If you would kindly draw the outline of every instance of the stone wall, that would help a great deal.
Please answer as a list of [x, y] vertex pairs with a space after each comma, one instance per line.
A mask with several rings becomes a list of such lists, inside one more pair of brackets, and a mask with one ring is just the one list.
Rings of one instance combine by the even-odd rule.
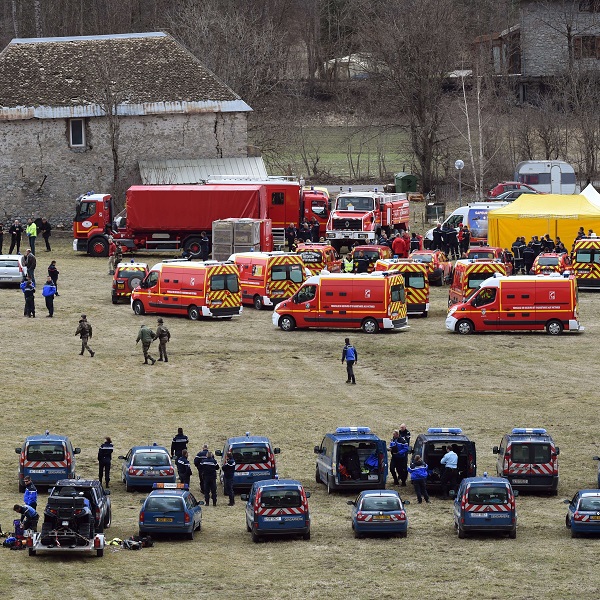
[[[578, 12], [579, 3], [547, 0], [543, 2], [537, 1], [521, 0], [520, 34], [521, 38], [521, 72], [524, 77], [542, 77], [556, 75], [564, 71], [568, 65], [567, 29], [569, 26], [575, 35], [600, 35], [600, 13]], [[576, 62], [586, 68], [600, 68], [600, 60], [594, 59]]]
[[[3, 121], [0, 125], [0, 223], [16, 218], [47, 217], [52, 224], [71, 226], [75, 199], [79, 194], [92, 190], [98, 193], [111, 191], [113, 179], [113, 160], [107, 121], [103, 118], [88, 118], [86, 122], [87, 149], [74, 149], [69, 146], [69, 127], [67, 119], [36, 119], [20, 121]], [[129, 116], [120, 118], [119, 158], [126, 187], [140, 182], [138, 160], [237, 157], [247, 156], [247, 113], [200, 113], [190, 115]]]

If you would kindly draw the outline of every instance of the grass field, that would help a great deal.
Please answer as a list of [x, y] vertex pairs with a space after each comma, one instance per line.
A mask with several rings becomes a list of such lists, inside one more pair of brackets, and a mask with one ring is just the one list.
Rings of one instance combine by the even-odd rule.
[[[447, 288], [433, 288], [430, 318], [410, 320], [410, 331], [373, 335], [349, 332], [360, 356], [356, 386], [347, 386], [340, 358], [345, 331], [297, 331], [287, 334], [273, 328], [270, 313], [246, 309], [241, 317], [228, 322], [196, 322], [171, 317], [164, 319], [172, 334], [170, 363], [143, 366], [141, 347], [134, 344], [138, 329], [144, 320], [155, 327], [156, 317], [135, 317], [128, 305], [112, 306], [106, 260], [75, 255], [65, 237], [51, 254], [39, 252], [38, 281], [52, 258], [58, 261], [60, 297], [55, 300], [55, 319], [48, 319], [38, 292], [36, 320], [23, 318], [23, 294], [16, 288], [0, 288], [3, 425], [0, 440], [0, 524], [8, 531], [14, 517], [11, 506], [21, 500], [16, 477], [18, 458], [13, 449], [28, 435], [50, 431], [69, 435], [82, 452], [78, 459], [78, 473], [89, 478], [97, 475], [96, 451], [104, 436], [112, 436], [117, 456], [135, 444], [155, 441], [166, 446], [181, 425], [189, 436], [194, 455], [204, 442], [219, 449], [227, 437], [248, 432], [267, 435], [282, 450], [277, 460], [281, 476], [299, 478], [311, 492], [312, 540], [282, 539], [254, 545], [245, 529], [243, 503], [229, 509], [221, 496], [219, 506], [205, 508], [202, 532], [192, 541], [161, 538], [151, 550], [107, 552], [103, 558], [40, 556], [0, 549], [0, 590], [5, 598], [187, 597], [192, 598], [448, 598], [599, 598], [600, 576], [594, 560], [600, 539], [571, 539], [564, 525], [566, 506], [561, 502], [580, 488], [596, 486], [596, 464], [590, 457], [599, 453], [597, 348], [600, 328], [600, 295], [580, 293], [583, 334], [552, 337], [541, 334], [493, 334], [462, 337], [445, 332]], [[353, 539], [345, 493], [328, 496], [323, 485], [316, 485], [313, 448], [327, 432], [341, 425], [366, 425], [386, 439], [404, 421], [415, 436], [431, 426], [460, 426], [478, 445], [478, 472], [495, 472], [491, 448], [514, 426], [546, 426], [560, 447], [561, 476], [558, 497], [522, 495], [517, 498], [519, 521], [517, 540], [483, 535], [459, 541], [452, 526], [452, 503], [434, 497], [431, 505], [417, 505], [412, 487], [407, 488], [409, 528], [408, 539]], [[141, 493], [127, 494], [119, 480], [119, 460], [113, 461], [113, 525], [106, 534], [123, 538], [136, 533]], [[79, 339], [73, 336], [81, 311], [86, 313], [95, 330], [90, 344], [97, 356], [79, 356]]]

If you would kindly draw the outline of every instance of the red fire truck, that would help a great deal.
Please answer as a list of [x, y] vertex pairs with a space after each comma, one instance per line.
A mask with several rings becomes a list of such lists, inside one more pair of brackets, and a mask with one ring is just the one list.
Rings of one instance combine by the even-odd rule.
[[335, 208], [331, 211], [327, 224], [327, 239], [339, 252], [343, 246], [350, 247], [356, 240], [363, 244], [375, 243], [376, 237], [383, 231], [389, 235], [394, 229], [401, 229], [408, 230], [409, 220], [409, 202], [405, 193], [387, 194], [376, 190], [368, 192], [341, 192], [336, 199]]
[[[125, 250], [190, 250], [196, 253], [200, 248], [200, 232], [205, 231], [211, 236], [213, 221], [230, 218], [270, 219], [272, 223], [273, 244], [283, 246], [285, 239], [285, 228], [292, 222], [297, 224], [301, 218], [317, 218], [324, 228], [328, 212], [327, 197], [321, 194], [306, 194], [310, 206], [306, 207], [299, 183], [281, 179], [274, 179], [262, 182], [228, 181], [205, 185], [174, 185], [132, 186], [127, 192], [125, 210], [115, 217], [112, 198], [109, 194], [97, 194], [91, 193], [80, 196], [77, 201], [73, 228], [74, 234], [73, 250], [86, 252], [93, 256], [106, 256], [108, 252], [108, 237], [109, 233]], [[261, 241], [261, 250], [272, 250], [271, 246], [264, 248]]]

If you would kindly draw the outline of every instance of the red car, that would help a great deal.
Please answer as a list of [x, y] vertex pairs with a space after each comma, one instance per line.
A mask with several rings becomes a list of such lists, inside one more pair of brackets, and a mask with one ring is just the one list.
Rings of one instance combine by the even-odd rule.
[[428, 279], [430, 284], [440, 286], [451, 281], [453, 268], [452, 264], [441, 250], [418, 250], [412, 252], [409, 257], [413, 262], [424, 263], [428, 266]]
[[568, 254], [564, 253], [541, 253], [536, 257], [531, 270], [531, 274], [539, 275], [542, 274], [560, 273], [561, 275], [567, 271], [571, 271], [572, 265], [571, 260]]
[[513, 274], [513, 264], [509, 258], [505, 250], [499, 247], [483, 246], [471, 246], [468, 251], [466, 258], [476, 260], [493, 260], [502, 262], [506, 268], [506, 275], [508, 276]]
[[507, 191], [518, 190], [524, 191], [526, 193], [539, 193], [536, 189], [526, 184], [518, 182], [501, 182], [489, 191], [487, 195], [487, 199], [491, 200], [502, 194]]

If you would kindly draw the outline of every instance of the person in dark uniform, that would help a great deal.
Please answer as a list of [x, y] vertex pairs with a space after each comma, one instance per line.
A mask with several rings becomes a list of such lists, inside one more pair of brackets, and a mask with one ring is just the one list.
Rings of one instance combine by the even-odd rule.
[[97, 458], [99, 465], [99, 475], [98, 479], [102, 485], [103, 475], [105, 482], [105, 487], [109, 489], [110, 479], [110, 474], [111, 462], [113, 450], [113, 446], [111, 438], [107, 436], [99, 448]]
[[543, 248], [542, 242], [539, 240], [538, 236], [533, 236], [532, 244], [531, 244], [533, 249], [535, 253], [535, 257], [536, 257], [542, 252]]
[[156, 361], [149, 353], [150, 345], [157, 337], [154, 331], [150, 329], [147, 325], [143, 324], [140, 327], [136, 341], [136, 346], [141, 340], [142, 342], [143, 353], [144, 359], [144, 364], [149, 364], [148, 361], [151, 360], [150, 364], [154, 365]]
[[45, 284], [43, 287], [42, 292], [45, 302], [48, 313], [47, 317], [52, 318], [54, 313], [54, 297], [56, 294], [56, 288], [54, 285], [50, 276], [48, 276]]
[[358, 364], [357, 363], [358, 358], [356, 349], [350, 343], [349, 338], [345, 338], [345, 345], [343, 349], [342, 356], [342, 364], [346, 361], [347, 369], [347, 379], [346, 383], [350, 384], [356, 384], [355, 376], [353, 369], [354, 364]]
[[182, 455], [183, 450], [187, 450], [187, 446], [189, 442], [189, 438], [185, 435], [181, 427], [177, 429], [177, 434], [173, 437], [171, 445], [171, 457], [177, 458]]
[[399, 464], [398, 457], [399, 459], [398, 449], [399, 431], [394, 429], [393, 435], [388, 448], [391, 454], [390, 467], [390, 474], [392, 475], [395, 486], [399, 484]]
[[57, 291], [56, 290], [55, 296], [59, 296], [58, 290], [57, 287], [57, 282], [59, 274], [59, 272], [56, 266], [56, 262], [57, 261], [53, 260], [48, 267], [48, 275], [51, 279]]
[[522, 248], [521, 254], [523, 261], [523, 267], [525, 274], [529, 274], [533, 264], [535, 260], [536, 255], [534, 250], [532, 246], [532, 241], [527, 245]]
[[294, 223], [290, 223], [286, 230], [285, 230], [288, 247], [288, 251], [292, 252], [293, 250], [294, 243], [298, 235], [298, 231], [296, 228]]
[[86, 348], [90, 354], [92, 358], [95, 354], [88, 345], [88, 341], [92, 336], [93, 332], [91, 324], [87, 320], [86, 314], [82, 314], [79, 323], [78, 327], [75, 333], [75, 336], [79, 335], [81, 340], [81, 350], [80, 355], [83, 355]]
[[206, 457], [208, 453], [208, 445], [204, 444], [202, 449], [197, 454], [194, 459], [194, 464], [198, 471], [200, 484], [200, 489], [202, 494], [204, 494], [204, 485], [202, 469], [201, 464]]
[[20, 287], [24, 294], [25, 303], [24, 310], [24, 317], [31, 317], [35, 318], [35, 303], [34, 299], [35, 291], [35, 286], [30, 277], [27, 276], [26, 280], [21, 283]]
[[188, 451], [185, 449], [181, 451], [181, 455], [177, 457], [176, 464], [180, 481], [182, 484], [186, 484], [189, 486], [192, 473], [188, 457]]
[[164, 324], [162, 317], [157, 319], [158, 326], [156, 330], [156, 334], [158, 338], [159, 342], [159, 357], [158, 361], [161, 362], [161, 361], [168, 362], [167, 349], [167, 344], [170, 340], [170, 333], [168, 329]]
[[514, 258], [514, 274], [520, 273], [523, 269], [523, 263], [522, 252], [524, 245], [521, 241], [521, 239], [518, 235], [516, 239], [512, 244], [511, 248]]
[[205, 231], [202, 230], [200, 240], [200, 248], [201, 260], [204, 261], [208, 260], [210, 251], [210, 241]]
[[29, 475], [24, 477], [25, 492], [24, 493], [23, 501], [25, 505], [30, 506], [34, 509], [37, 509], [37, 502], [38, 494], [36, 486], [33, 483]]
[[441, 250], [443, 247], [443, 232], [440, 224], [438, 223], [434, 229], [432, 233], [433, 240], [432, 241], [432, 250]]
[[224, 488], [224, 494], [228, 496], [229, 500], [228, 506], [233, 506], [235, 502], [235, 498], [233, 484], [236, 464], [231, 451], [227, 455], [226, 460], [222, 467]]
[[208, 507], [210, 498], [212, 495], [213, 506], [216, 506], [217, 502], [217, 485], [216, 481], [218, 472], [220, 468], [212, 452], [208, 451], [206, 457], [202, 460], [201, 467], [204, 486], [205, 503]]
[[471, 236], [470, 231], [467, 225], [463, 225], [461, 231], [460, 251], [462, 256], [463, 254], [467, 254], [470, 246], [470, 238]]
[[320, 233], [320, 226], [318, 220], [314, 216], [311, 222], [311, 233], [312, 241], [315, 242], [319, 241]]
[[52, 227], [46, 218], [42, 218], [42, 222], [39, 229], [42, 233], [42, 236], [44, 240], [46, 248], [46, 252], [51, 252], [51, 247], [49, 241], [51, 235], [51, 231]]
[[451, 227], [444, 228], [445, 241], [447, 249], [448, 254], [448, 258], [459, 259], [459, 248], [457, 232], [455, 228]]
[[30, 529], [37, 532], [37, 527], [39, 520], [39, 515], [35, 509], [29, 505], [25, 505], [21, 506], [17, 504], [13, 505], [13, 510], [21, 515], [21, 521], [24, 530]]
[[415, 232], [412, 232], [411, 235], [410, 241], [409, 252], [411, 252], [419, 250], [421, 246], [421, 241]]
[[9, 254], [12, 254], [15, 247], [16, 247], [17, 254], [20, 254], [20, 248], [23, 230], [19, 220], [15, 220], [13, 224], [9, 227], [9, 232], [11, 236], [11, 243], [10, 247]]
[[397, 444], [398, 452], [398, 464], [399, 478], [402, 486], [405, 487], [408, 474], [408, 457], [410, 446], [410, 432], [404, 423], [402, 423], [399, 430], [399, 435]]

